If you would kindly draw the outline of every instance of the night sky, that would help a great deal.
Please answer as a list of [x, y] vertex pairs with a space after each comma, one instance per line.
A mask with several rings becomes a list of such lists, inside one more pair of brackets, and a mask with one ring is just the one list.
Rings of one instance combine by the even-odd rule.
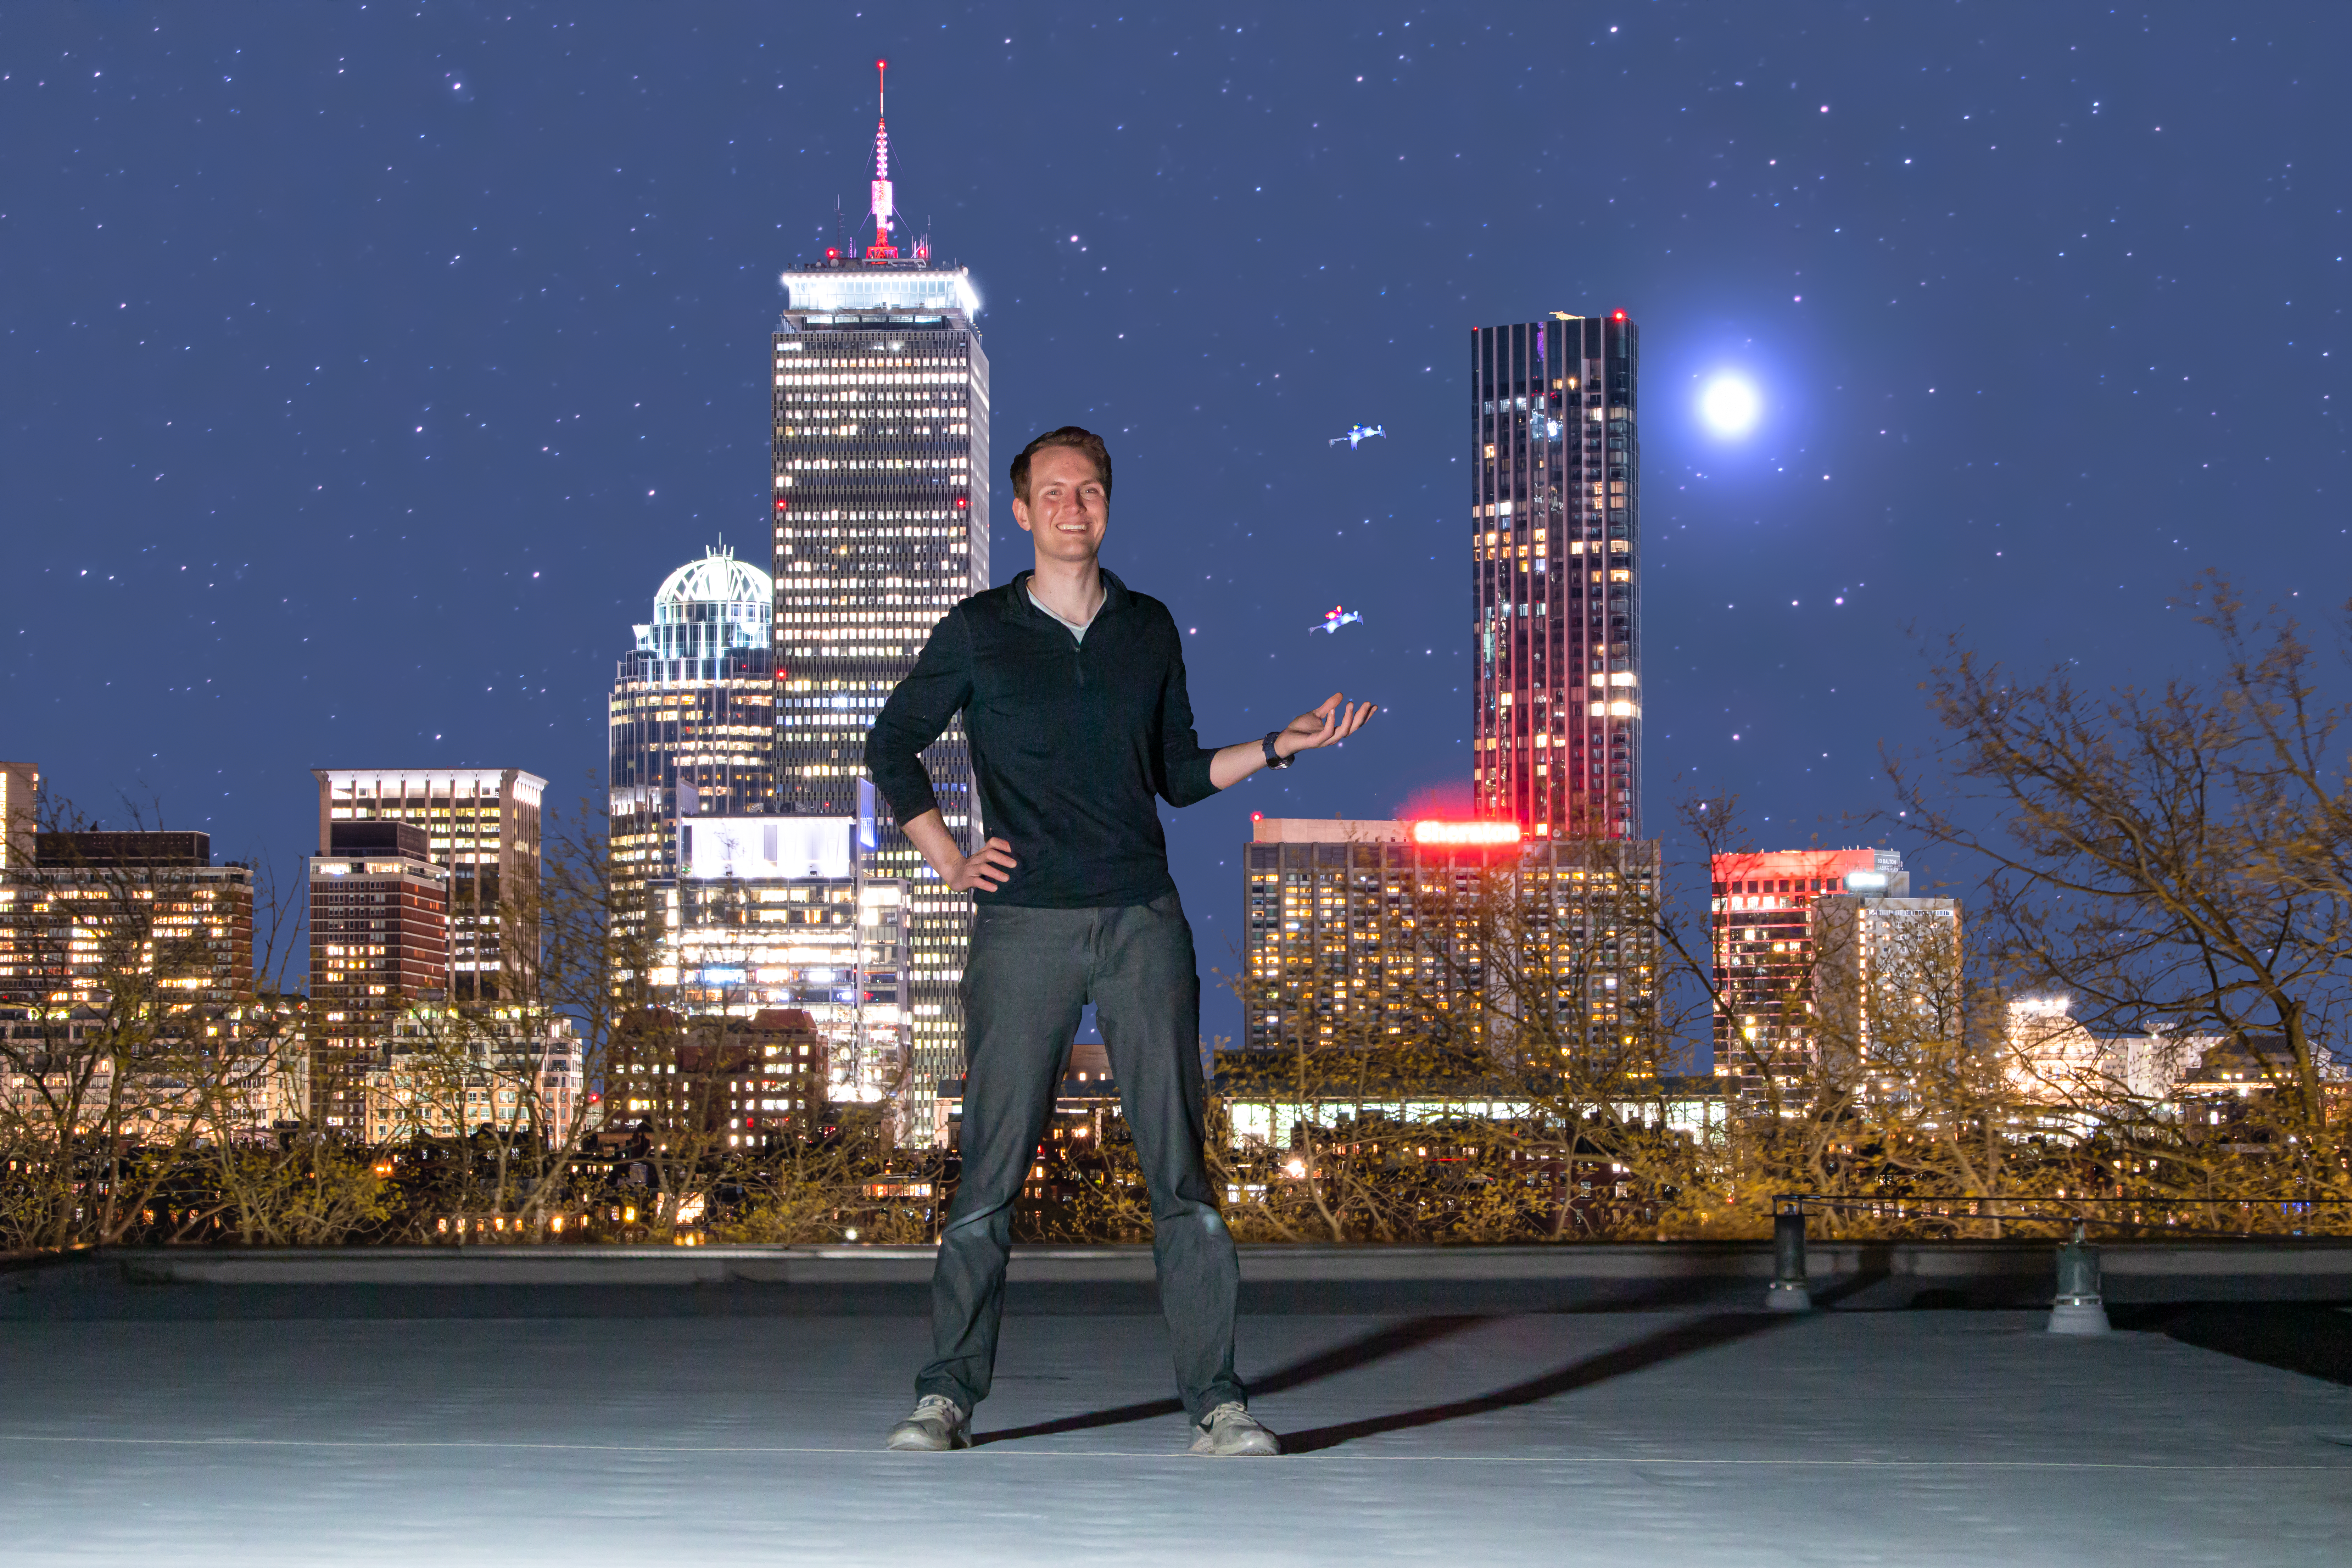
[[[664, 574], [721, 536], [766, 565], [768, 337], [782, 301], [776, 274], [865, 205], [877, 57], [891, 60], [890, 128], [900, 209], [977, 279], [994, 389], [995, 579], [1028, 564], [1001, 465], [1031, 434], [1069, 421], [1103, 431], [1118, 463], [1107, 563], [1177, 613], [1204, 742], [1246, 740], [1339, 688], [1388, 710], [1358, 742], [1171, 817], [1171, 852], [1208, 969], [1232, 968], [1249, 814], [1373, 816], [1468, 794], [1467, 333], [1472, 325], [1624, 308], [1642, 325], [1646, 795], [1652, 832], [1692, 787], [1741, 792], [1765, 848], [1863, 840], [1842, 818], [1886, 804], [1878, 751], [1931, 740], [1918, 688], [1923, 647], [1956, 631], [1995, 656], [2113, 679], [2194, 672], [2204, 648], [2169, 602], [2201, 568], [2224, 567], [2251, 598], [2324, 614], [2346, 594], [2345, 353], [2347, 138], [2326, 84], [2352, 55], [2352, 7], [1618, 5], [1612, 6], [1198, 5], [1181, 21], [1095, 6], [15, 6], [0, 25], [0, 506], [9, 592], [0, 755], [39, 764], [54, 792], [121, 826], [133, 804], [294, 879], [315, 834], [313, 765], [517, 765], [547, 776], [559, 804], [600, 790], [613, 668]], [[1698, 416], [1701, 388], [1728, 374], [1753, 385], [1762, 417], [1733, 440]], [[1335, 637], [1307, 632], [1335, 603], [1365, 616]], [[1360, 421], [1389, 432], [1355, 451], [1326, 443]]]

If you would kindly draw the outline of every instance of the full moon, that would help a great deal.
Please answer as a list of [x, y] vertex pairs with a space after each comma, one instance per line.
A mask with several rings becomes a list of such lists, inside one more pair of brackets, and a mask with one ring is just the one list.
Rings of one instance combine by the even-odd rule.
[[1751, 385], [1737, 377], [1727, 375], [1718, 377], [1706, 385], [1700, 399], [1700, 413], [1711, 427], [1719, 435], [1729, 437], [1742, 435], [1754, 424], [1760, 410], [1759, 398]]

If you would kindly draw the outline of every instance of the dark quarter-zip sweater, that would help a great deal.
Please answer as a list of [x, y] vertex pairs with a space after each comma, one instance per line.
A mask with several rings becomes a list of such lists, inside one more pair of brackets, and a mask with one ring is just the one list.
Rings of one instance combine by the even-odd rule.
[[1016, 864], [1001, 889], [974, 895], [980, 903], [1050, 908], [1125, 907], [1147, 902], [1174, 889], [1154, 796], [1183, 807], [1217, 793], [1209, 774], [1213, 752], [1199, 745], [1188, 696], [1178, 627], [1164, 604], [1131, 591], [1105, 570], [1103, 605], [1081, 639], [1030, 601], [1027, 572], [1007, 584], [965, 599], [936, 626], [909, 675], [895, 688], [869, 732], [865, 754], [869, 773], [902, 824], [938, 805], [919, 754], [962, 712], [985, 834], [1009, 841]]

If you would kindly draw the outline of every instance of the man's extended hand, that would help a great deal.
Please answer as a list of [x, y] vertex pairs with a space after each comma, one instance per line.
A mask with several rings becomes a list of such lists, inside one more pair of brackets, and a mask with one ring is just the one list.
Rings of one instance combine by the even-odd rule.
[[1017, 862], [1012, 855], [1009, 840], [992, 837], [980, 850], [963, 858], [952, 874], [946, 879], [949, 887], [961, 891], [995, 891], [1002, 886]]
[[1286, 758], [1303, 751], [1334, 744], [1355, 733], [1376, 711], [1376, 704], [1343, 704], [1341, 693], [1335, 693], [1316, 710], [1295, 718], [1273, 742], [1276, 752]]
[[[1275, 735], [1272, 745], [1278, 755], [1286, 759], [1303, 751], [1334, 744], [1355, 733], [1376, 711], [1375, 704], [1344, 704], [1341, 693], [1335, 693], [1314, 711], [1300, 715]], [[1234, 785], [1266, 765], [1263, 744], [1255, 741], [1226, 746], [1213, 754], [1209, 776], [1214, 787], [1221, 790]]]

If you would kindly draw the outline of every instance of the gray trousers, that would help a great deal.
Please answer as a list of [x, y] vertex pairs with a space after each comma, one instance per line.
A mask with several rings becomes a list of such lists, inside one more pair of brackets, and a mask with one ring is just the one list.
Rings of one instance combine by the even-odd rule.
[[1173, 892], [1143, 906], [1050, 910], [983, 904], [977, 914], [962, 984], [967, 1021], [967, 1073], [961, 1139], [961, 1178], [944, 1228], [932, 1283], [934, 1357], [917, 1379], [918, 1394], [942, 1394], [970, 1411], [990, 1393], [1002, 1310], [1012, 1210], [1048, 1125], [1066, 1054], [1087, 1002], [1092, 1002], [1151, 1203], [1159, 1288], [1182, 1401], [1196, 1421], [1221, 1402], [1247, 1400], [1233, 1367], [1238, 1262], [1203, 1162], [1203, 1087], [1199, 1057], [1199, 982], [1191, 930]]

